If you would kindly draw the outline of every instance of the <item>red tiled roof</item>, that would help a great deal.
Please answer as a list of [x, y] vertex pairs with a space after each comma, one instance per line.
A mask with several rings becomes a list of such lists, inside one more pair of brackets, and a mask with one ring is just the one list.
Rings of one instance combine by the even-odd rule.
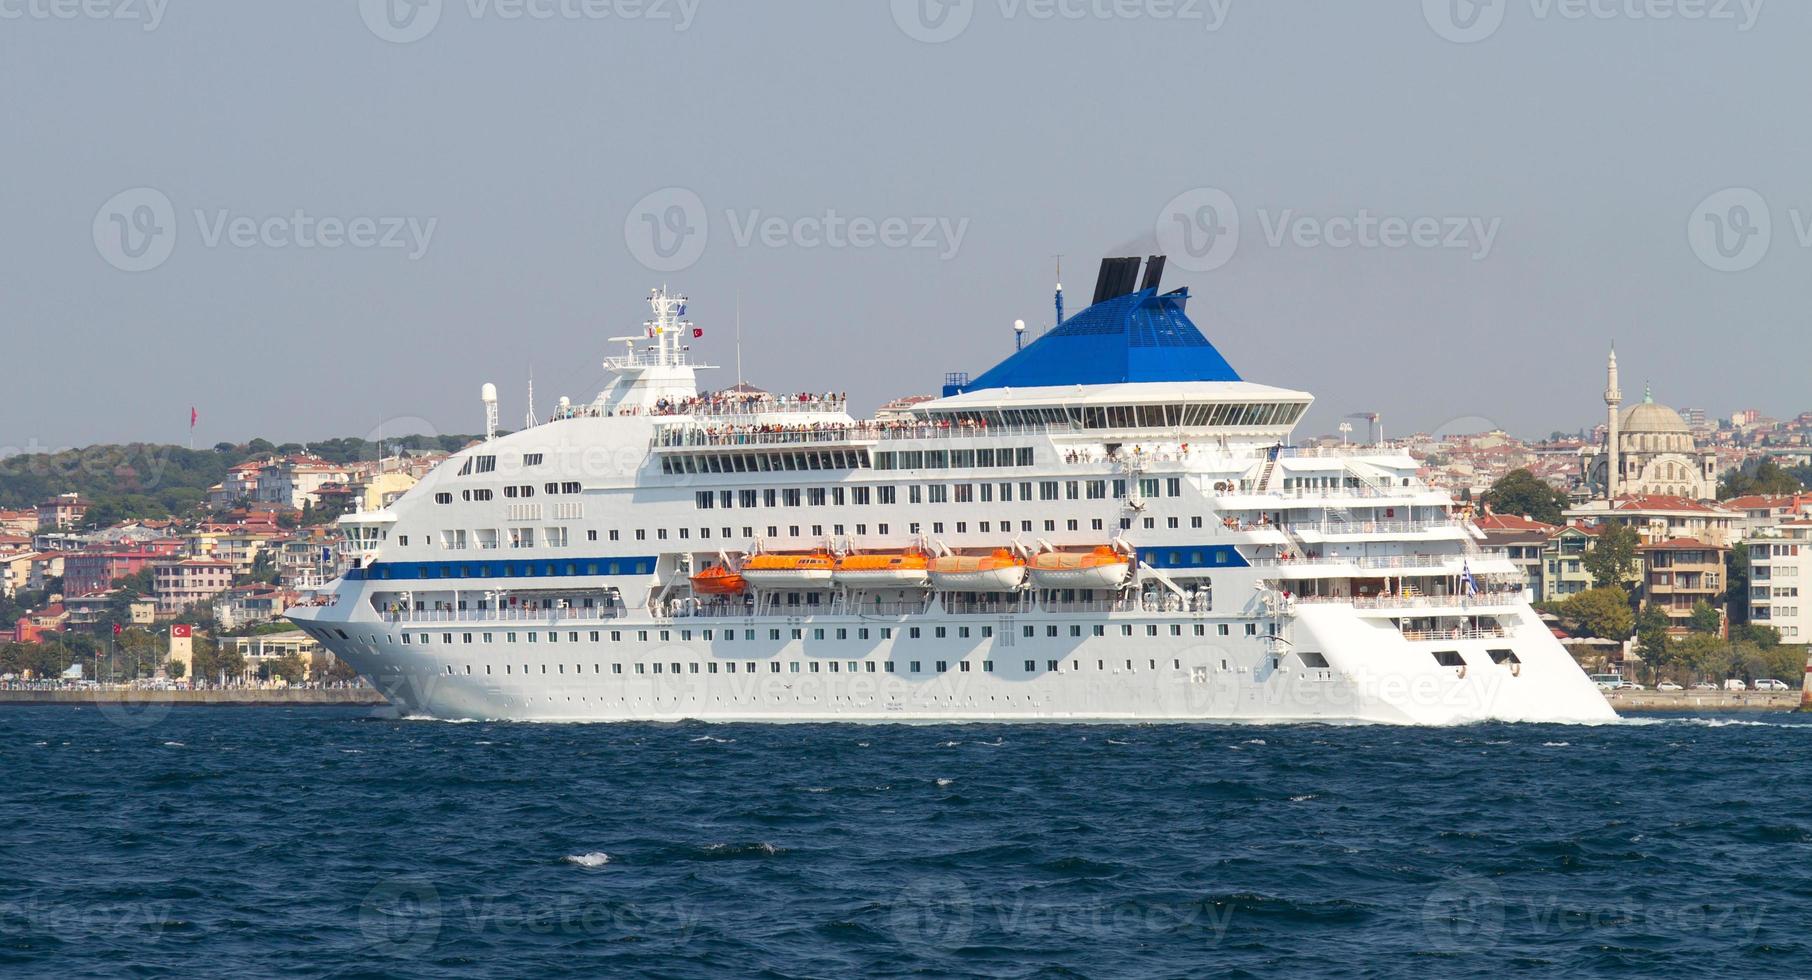
[[1540, 532], [1552, 534], [1560, 528], [1528, 518], [1510, 515], [1486, 514], [1476, 519], [1475, 523], [1483, 530], [1518, 531]]
[[1708, 506], [1698, 501], [1678, 496], [1648, 495], [1633, 495], [1619, 498], [1614, 509], [1621, 511], [1682, 511], [1712, 513], [1724, 512], [1720, 508]]

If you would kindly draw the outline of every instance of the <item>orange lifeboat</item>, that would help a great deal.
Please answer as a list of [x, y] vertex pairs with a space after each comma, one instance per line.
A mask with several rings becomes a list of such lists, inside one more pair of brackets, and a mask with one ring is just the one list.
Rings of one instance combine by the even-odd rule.
[[750, 556], [744, 561], [741, 572], [742, 576], [749, 584], [760, 587], [780, 587], [827, 584], [831, 581], [835, 562], [829, 554], [819, 552], [807, 554], [762, 554]]
[[1018, 588], [1025, 580], [1027, 562], [1004, 549], [997, 549], [989, 556], [943, 556], [931, 560], [929, 570], [932, 584], [940, 590], [982, 592], [1008, 591]]
[[1033, 556], [1030, 565], [1030, 573], [1035, 585], [1046, 588], [1100, 588], [1117, 586], [1125, 580], [1130, 570], [1130, 558], [1108, 547], [1100, 546], [1089, 552], [1047, 552]]
[[747, 590], [748, 582], [743, 576], [720, 564], [711, 566], [692, 576], [690, 580], [694, 592], [699, 595], [720, 596], [741, 594]]
[[928, 559], [922, 554], [915, 552], [849, 555], [837, 561], [834, 572], [834, 580], [840, 584], [863, 587], [925, 587], [928, 579]]

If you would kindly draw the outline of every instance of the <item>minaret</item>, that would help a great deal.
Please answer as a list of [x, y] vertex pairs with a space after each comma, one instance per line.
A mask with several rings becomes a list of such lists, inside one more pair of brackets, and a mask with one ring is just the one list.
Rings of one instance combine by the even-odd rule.
[[1606, 499], [1614, 502], [1618, 494], [1620, 466], [1619, 462], [1620, 409], [1622, 398], [1619, 382], [1617, 361], [1613, 344], [1608, 361], [1608, 383], [1604, 396], [1608, 412], [1608, 420], [1606, 454], [1607, 461], [1606, 482]]

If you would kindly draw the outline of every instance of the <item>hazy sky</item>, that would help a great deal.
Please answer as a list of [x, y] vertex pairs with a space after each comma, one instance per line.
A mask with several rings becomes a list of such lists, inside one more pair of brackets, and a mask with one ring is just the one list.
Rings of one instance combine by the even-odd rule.
[[1531, 436], [1597, 421], [1605, 347], [1615, 337], [1631, 398], [1652, 378], [1658, 400], [1715, 411], [1811, 409], [1812, 168], [1808, 5], [1734, 0], [1272, 0], [889, 0], [760, 3], [717, 0], [0, 0], [0, 117], [7, 140], [0, 194], [1, 448], [187, 438], [190, 405], [200, 410], [196, 442], [363, 435], [377, 428], [477, 431], [481, 382], [500, 385], [505, 424], [520, 422], [530, 370], [543, 413], [561, 393], [588, 400], [602, 384], [606, 337], [639, 330], [647, 288], [664, 280], [689, 293], [714, 385], [734, 382], [733, 315], [740, 292], [746, 377], [775, 390], [848, 389], [862, 411], [898, 394], [935, 391], [947, 370], [983, 371], [1011, 348], [1011, 321], [1049, 325], [1053, 254], [1064, 254], [1071, 312], [1086, 305], [1101, 254], [1166, 246], [1173, 254], [1168, 282], [1192, 287], [1192, 315], [1247, 379], [1313, 391], [1319, 402], [1299, 433], [1329, 432], [1344, 413], [1379, 410], [1393, 432], [1483, 418]]

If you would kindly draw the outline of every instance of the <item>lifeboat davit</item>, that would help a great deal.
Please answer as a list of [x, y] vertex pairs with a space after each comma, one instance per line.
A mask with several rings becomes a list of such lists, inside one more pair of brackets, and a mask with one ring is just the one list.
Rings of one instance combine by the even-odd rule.
[[823, 553], [805, 554], [763, 554], [750, 556], [744, 561], [741, 574], [747, 583], [759, 587], [792, 587], [828, 584], [832, 579], [834, 560], [830, 555]]
[[748, 582], [743, 576], [723, 565], [713, 565], [690, 577], [690, 581], [695, 594], [713, 596], [740, 595], [748, 589]]
[[1030, 574], [1035, 585], [1045, 588], [1101, 588], [1116, 587], [1126, 580], [1130, 569], [1130, 559], [1111, 548], [1103, 546], [1088, 552], [1048, 552], [1035, 555], [1030, 562]]
[[882, 553], [845, 556], [837, 562], [834, 571], [834, 578], [839, 584], [862, 587], [922, 588], [927, 584], [929, 560], [922, 554], [908, 552], [904, 553]]
[[1024, 582], [1027, 562], [1003, 549], [994, 551], [990, 556], [943, 556], [931, 560], [929, 570], [932, 583], [937, 589], [949, 591], [985, 592], [1010, 591], [1016, 589]]

